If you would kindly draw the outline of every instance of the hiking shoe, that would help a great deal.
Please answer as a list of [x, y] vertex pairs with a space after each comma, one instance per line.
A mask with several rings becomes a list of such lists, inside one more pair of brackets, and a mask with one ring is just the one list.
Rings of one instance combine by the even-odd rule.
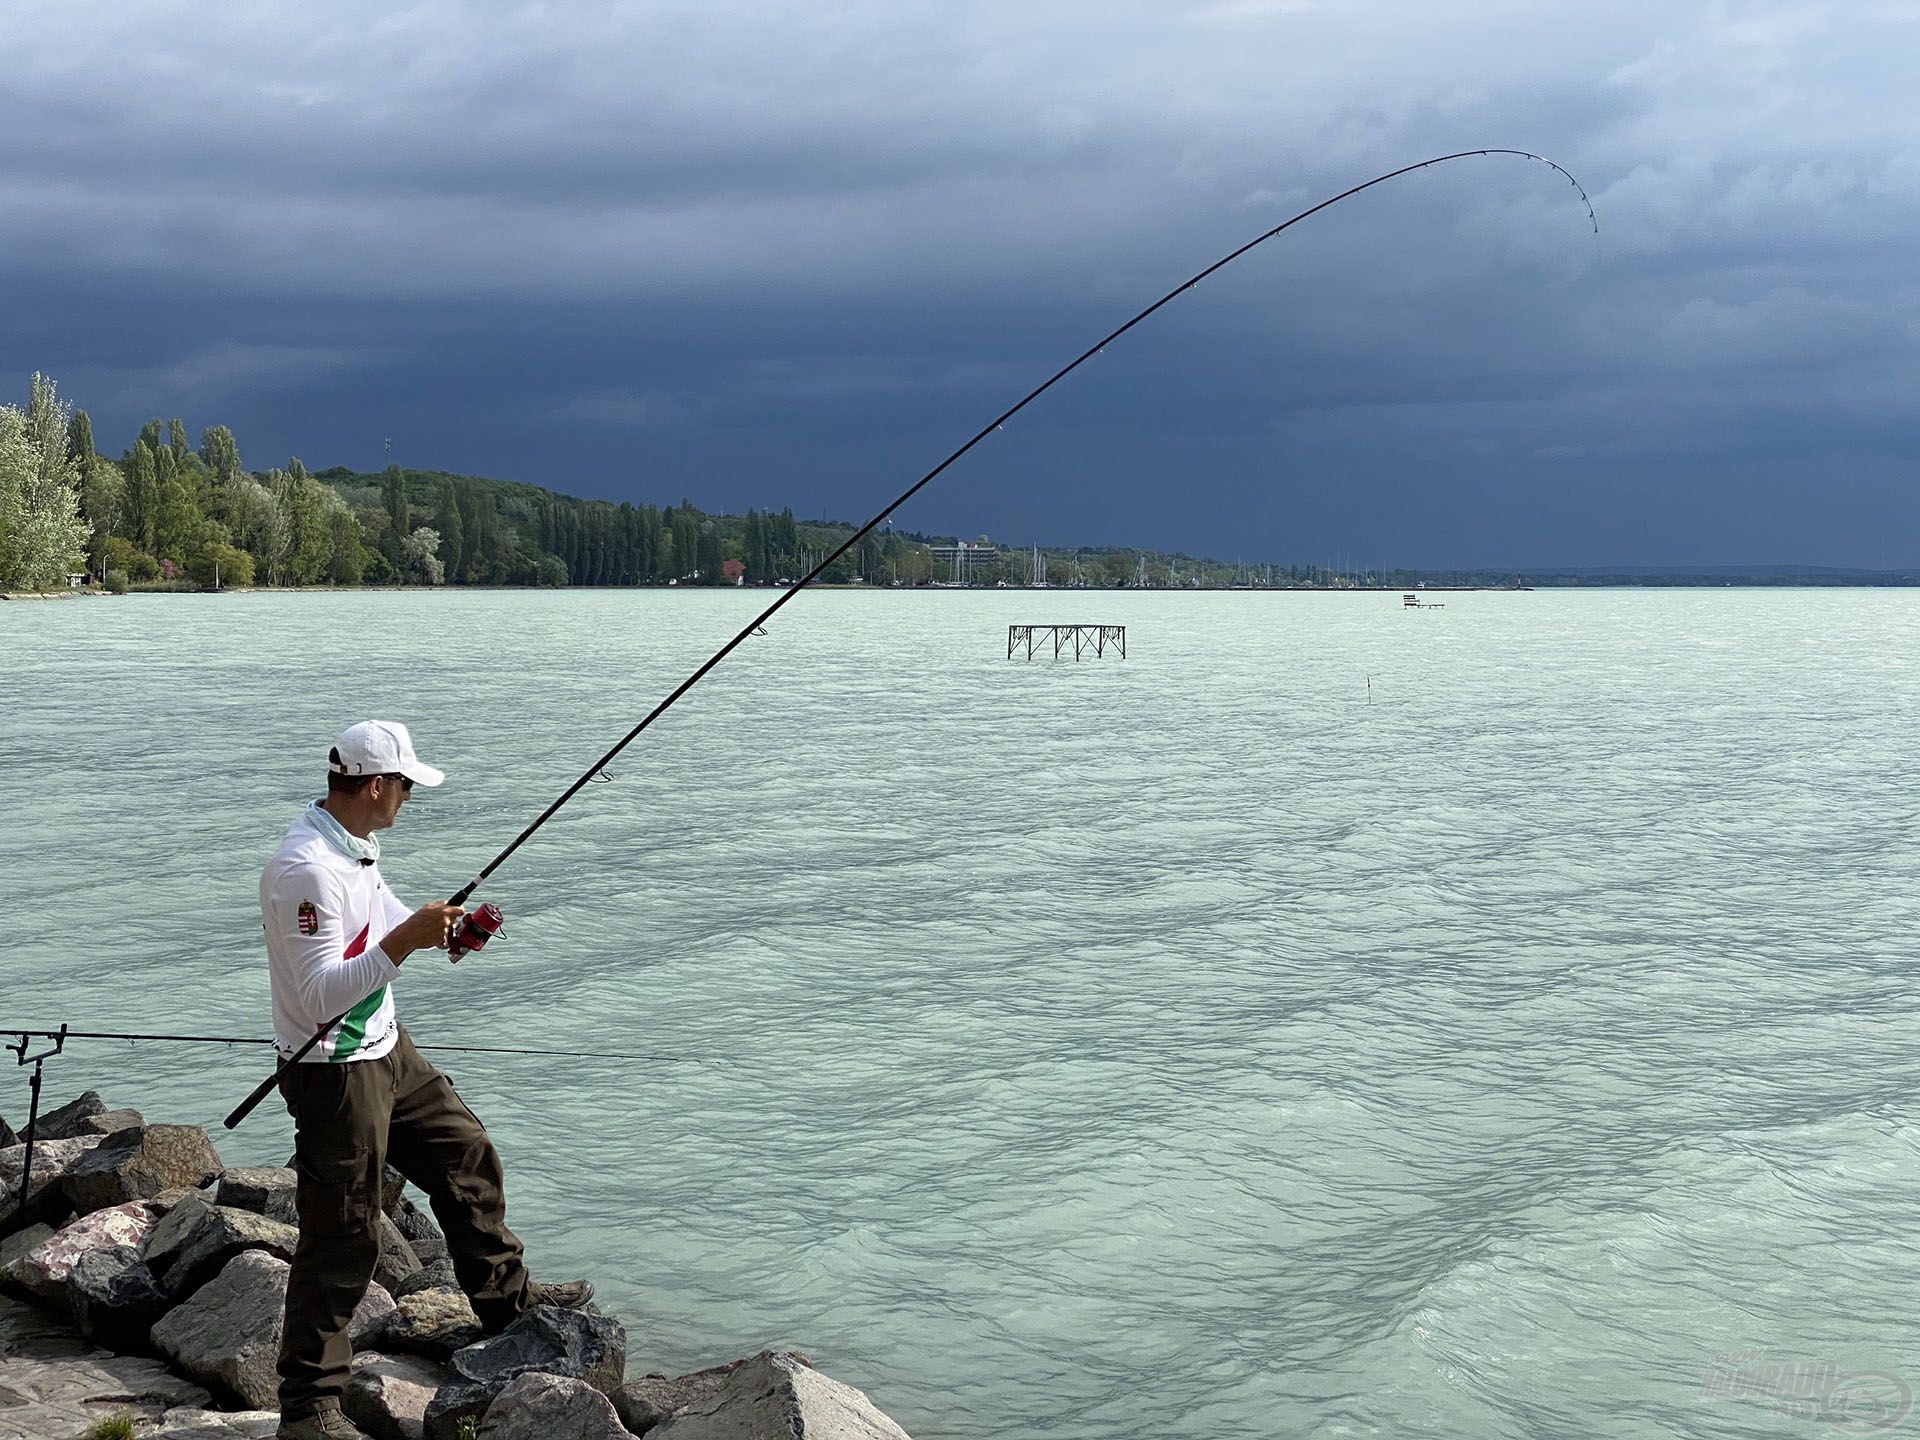
[[534, 1282], [529, 1287], [529, 1307], [547, 1305], [570, 1310], [583, 1309], [592, 1299], [594, 1292], [590, 1282], [581, 1280], [554, 1284]]
[[338, 1408], [324, 1408], [294, 1419], [282, 1418], [276, 1433], [276, 1440], [368, 1440], [367, 1436], [347, 1420]]

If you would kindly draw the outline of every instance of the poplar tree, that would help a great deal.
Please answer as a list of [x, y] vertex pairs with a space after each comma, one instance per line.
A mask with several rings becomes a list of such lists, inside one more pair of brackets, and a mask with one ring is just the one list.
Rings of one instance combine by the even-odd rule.
[[177, 464], [183, 467], [190, 452], [186, 429], [182, 420], [176, 417], [169, 422], [169, 446]]
[[86, 411], [75, 409], [72, 414], [68, 429], [68, 454], [80, 468], [81, 474], [85, 474], [95, 455], [90, 417]]
[[383, 506], [388, 517], [391, 548], [389, 559], [400, 569], [405, 558], [403, 549], [404, 543], [411, 533], [410, 513], [402, 471], [398, 465], [389, 465], [383, 474], [381, 488]]
[[458, 494], [452, 477], [442, 476], [436, 481], [436, 503], [434, 525], [440, 536], [440, 553], [448, 582], [457, 583], [461, 579], [464, 529]]
[[719, 585], [723, 582], [721, 548], [717, 528], [711, 521], [700, 527], [697, 533], [697, 557], [701, 583], [708, 585]]
[[638, 517], [633, 503], [622, 501], [617, 513], [615, 582], [623, 586], [635, 584], [636, 580], [635, 562], [637, 551], [637, 535]]
[[145, 440], [136, 441], [127, 466], [127, 482], [123, 515], [123, 535], [141, 550], [150, 553], [154, 549], [155, 525], [159, 502], [159, 490], [153, 449]]
[[152, 549], [156, 557], [165, 559], [177, 566], [184, 565], [197, 540], [202, 517], [188, 493], [172, 448], [164, 446], [153, 452], [156, 480]]
[[231, 485], [240, 473], [240, 460], [234, 436], [228, 427], [222, 425], [207, 428], [203, 432], [200, 451], [201, 458], [221, 486]]
[[486, 520], [495, 506], [492, 495], [469, 483], [456, 485], [456, 504], [462, 520], [461, 541], [457, 548], [458, 556], [457, 568], [459, 582], [472, 583], [479, 579], [480, 551]]

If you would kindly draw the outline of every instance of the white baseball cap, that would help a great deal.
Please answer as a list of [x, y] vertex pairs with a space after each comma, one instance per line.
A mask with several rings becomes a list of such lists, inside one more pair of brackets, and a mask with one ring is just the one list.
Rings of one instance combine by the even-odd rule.
[[443, 771], [421, 762], [415, 753], [407, 727], [397, 722], [370, 720], [352, 725], [337, 738], [333, 747], [338, 763], [330, 757], [329, 768], [337, 773], [356, 776], [399, 773], [417, 784], [432, 787], [440, 785], [445, 777]]

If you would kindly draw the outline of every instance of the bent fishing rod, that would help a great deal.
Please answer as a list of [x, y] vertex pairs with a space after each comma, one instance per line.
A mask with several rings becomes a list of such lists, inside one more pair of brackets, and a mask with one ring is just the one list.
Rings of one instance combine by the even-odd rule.
[[[1394, 169], [1327, 198], [1244, 243], [1173, 288], [1080, 353], [988, 423], [896, 497], [749, 622], [680, 683], [613, 746], [573, 782], [447, 903], [459, 906], [522, 845], [685, 694], [749, 638], [762, 631], [764, 623], [919, 492], [1051, 388], [1171, 302], [1217, 272], [1306, 219], [1364, 191], [1413, 172], [1474, 157], [1513, 156], [1549, 166], [1565, 178], [1581, 198], [1597, 235], [1598, 220], [1587, 192], [1568, 170], [1546, 157], [1520, 149], [1489, 147], [1445, 154]], [[323, 1024], [225, 1119], [226, 1128], [234, 1128], [272, 1090], [287, 1067], [300, 1062], [350, 1011]], [[492, 910], [485, 935], [498, 928], [499, 912]], [[454, 958], [458, 958], [461, 936], [455, 935]]]

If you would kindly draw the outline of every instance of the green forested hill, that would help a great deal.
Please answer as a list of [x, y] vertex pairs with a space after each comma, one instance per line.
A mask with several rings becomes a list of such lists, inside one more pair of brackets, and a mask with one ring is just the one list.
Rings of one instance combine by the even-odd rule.
[[[792, 511], [707, 514], [692, 505], [593, 501], [520, 482], [403, 468], [361, 473], [340, 466], [311, 473], [297, 457], [263, 471], [246, 470], [231, 429], [212, 425], [191, 445], [183, 420], [150, 420], [117, 459], [99, 454], [89, 416], [59, 401], [53, 381], [34, 375], [26, 409], [0, 405], [0, 591], [59, 587], [69, 572], [86, 572], [113, 586], [193, 589], [250, 585], [546, 585], [777, 584], [798, 579], [854, 532], [847, 522], [796, 520]], [[1330, 570], [1315, 566], [1241, 565], [1141, 548], [995, 550], [981, 538], [956, 559], [954, 539], [886, 530], [840, 559], [823, 578], [840, 583], [1026, 585], [1040, 572], [1054, 586], [1310, 588], [1516, 585], [1522, 579], [1508, 571]], [[1525, 576], [1535, 585], [1912, 585], [1914, 571], [1873, 572], [1775, 566], [1754, 568], [1560, 571]]]
[[[847, 522], [797, 520], [789, 510], [708, 515], [689, 503], [589, 501], [526, 483], [396, 467], [379, 472], [307, 468], [298, 457], [266, 470], [248, 470], [229, 427], [207, 426], [193, 445], [183, 420], [151, 420], [117, 459], [98, 453], [89, 415], [58, 400], [53, 383], [35, 375], [26, 411], [0, 406], [0, 588], [55, 586], [68, 571], [84, 570], [112, 585], [175, 588], [380, 584], [539, 585], [777, 584], [798, 579], [841, 544], [856, 528]], [[1001, 553], [980, 539], [956, 560], [953, 539], [887, 530], [837, 560], [825, 580], [886, 585], [1031, 583], [1037, 566], [1051, 584], [1114, 585], [1329, 583], [1312, 570], [1246, 571], [1189, 557], [1126, 549]]]

